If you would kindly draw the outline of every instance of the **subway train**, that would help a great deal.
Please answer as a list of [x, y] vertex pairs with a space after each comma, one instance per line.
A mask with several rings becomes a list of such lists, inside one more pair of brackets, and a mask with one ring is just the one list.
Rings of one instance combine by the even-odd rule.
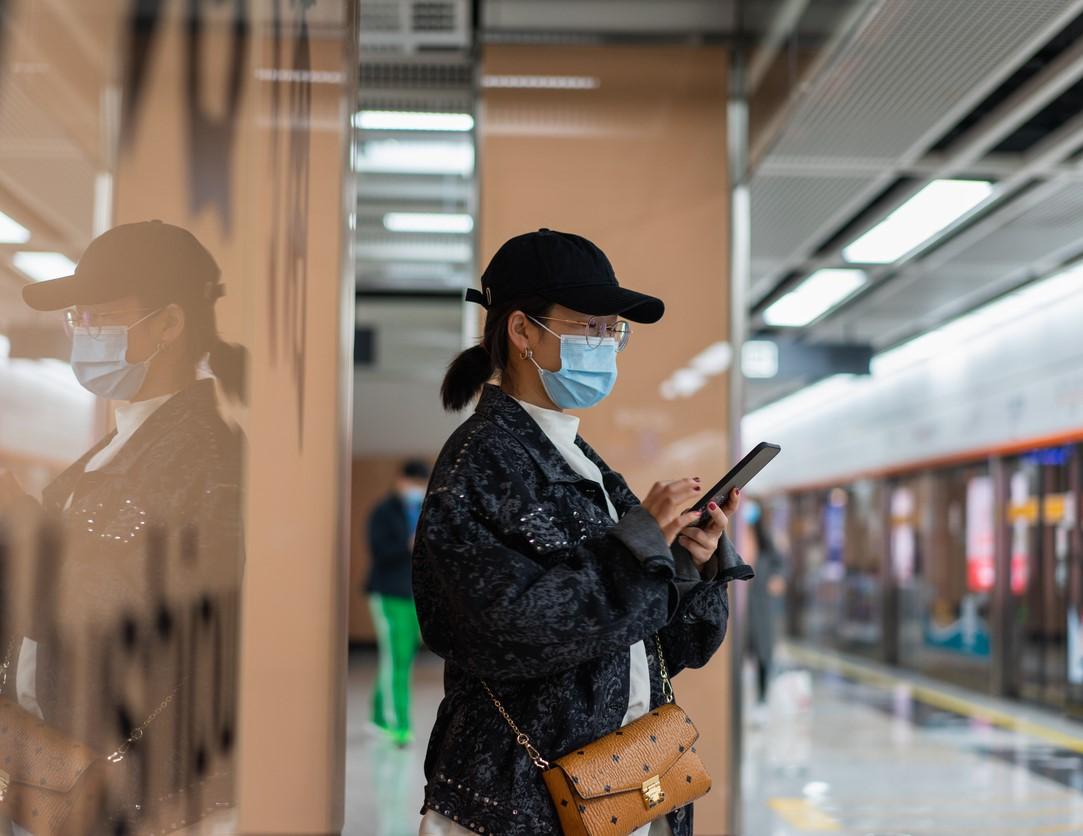
[[1083, 270], [1077, 266], [1015, 291], [959, 319], [876, 356], [869, 376], [832, 378], [747, 415], [741, 429], [746, 442], [779, 441], [784, 453], [753, 484], [763, 501], [775, 543], [788, 558], [787, 633], [801, 642], [865, 656], [989, 694], [1019, 698], [1083, 717], [1083, 533], [1080, 526], [1083, 471]]

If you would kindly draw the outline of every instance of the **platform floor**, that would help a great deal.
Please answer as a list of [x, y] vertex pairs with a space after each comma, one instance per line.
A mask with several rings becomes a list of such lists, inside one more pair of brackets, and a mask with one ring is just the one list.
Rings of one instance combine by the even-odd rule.
[[[746, 687], [741, 836], [780, 836], [828, 832], [861, 836], [1083, 833], [1083, 726], [1039, 710], [988, 698], [872, 664], [799, 647], [786, 647], [780, 654], [781, 669], [766, 707], [756, 708]], [[442, 662], [423, 654], [415, 671], [414, 717], [419, 739], [411, 748], [397, 750], [366, 729], [376, 656], [364, 651], [351, 657], [349, 693], [346, 836], [416, 836], [422, 798], [424, 745], [440, 699]]]

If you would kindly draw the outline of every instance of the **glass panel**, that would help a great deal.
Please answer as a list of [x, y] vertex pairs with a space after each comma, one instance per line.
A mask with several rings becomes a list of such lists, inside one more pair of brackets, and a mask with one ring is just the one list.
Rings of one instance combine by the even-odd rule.
[[[36, 833], [42, 792], [23, 781], [74, 782], [71, 793], [91, 800], [66, 814], [64, 833], [170, 832], [204, 818], [220, 832], [236, 831], [241, 620], [255, 647], [270, 634], [251, 628], [268, 606], [276, 610], [273, 628], [301, 639], [296, 649], [276, 638], [276, 664], [292, 667], [298, 654], [340, 659], [331, 628], [337, 591], [316, 602], [341, 561], [336, 550], [342, 494], [336, 483], [341, 453], [340, 369], [346, 223], [342, 206], [355, 58], [347, 5], [333, 2], [117, 3], [59, 1], [0, 4], [0, 211], [11, 221], [0, 244], [0, 695], [3, 730], [17, 730], [0, 763], [14, 824]], [[303, 771], [324, 817], [304, 829], [328, 833], [332, 777], [306, 765], [309, 751], [294, 738], [327, 748], [328, 736], [303, 727], [312, 718], [325, 728], [334, 717], [329, 661], [299, 684], [276, 677], [277, 733], [245, 736], [291, 752], [283, 769]], [[310, 585], [293, 583], [295, 611], [284, 616], [274, 586], [303, 549]], [[259, 659], [245, 656], [252, 689], [262, 694]], [[242, 579], [261, 592], [240, 606]], [[311, 610], [327, 622], [321, 631], [303, 623]], [[65, 329], [65, 308], [82, 314], [74, 329]], [[314, 488], [284, 492], [305, 473]], [[273, 813], [281, 802], [268, 792], [260, 806]], [[245, 832], [270, 830], [253, 818]], [[100, 799], [87, 789], [101, 777]]]

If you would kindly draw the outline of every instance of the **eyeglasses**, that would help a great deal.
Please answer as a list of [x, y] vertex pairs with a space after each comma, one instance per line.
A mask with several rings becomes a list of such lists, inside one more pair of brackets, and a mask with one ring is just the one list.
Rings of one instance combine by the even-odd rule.
[[75, 308], [64, 311], [64, 317], [65, 327], [70, 337], [76, 329], [84, 329], [93, 337], [98, 338], [101, 334], [103, 329], [109, 327], [128, 327], [134, 323], [127, 321], [133, 316], [152, 313], [154, 309], [135, 309], [92, 312]]
[[533, 317], [537, 319], [583, 326], [583, 332], [588, 344], [592, 349], [598, 347], [603, 339], [615, 339], [617, 343], [617, 352], [623, 351], [628, 344], [632, 331], [628, 323], [624, 320], [611, 323], [592, 317], [586, 321], [561, 319], [552, 317]]

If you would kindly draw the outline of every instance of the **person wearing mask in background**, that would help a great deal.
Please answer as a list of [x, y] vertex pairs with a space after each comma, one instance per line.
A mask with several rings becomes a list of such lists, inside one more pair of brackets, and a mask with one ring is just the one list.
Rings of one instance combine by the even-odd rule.
[[[0, 511], [32, 508], [41, 533], [22, 596], [2, 602], [8, 607], [0, 692], [7, 736], [6, 767], [17, 773], [46, 774], [85, 756], [101, 766], [108, 797], [105, 807], [70, 813], [63, 833], [146, 832], [197, 817], [230, 801], [232, 741], [236, 726], [232, 690], [240, 575], [242, 568], [242, 437], [219, 413], [216, 381], [228, 398], [244, 401], [246, 350], [220, 339], [214, 305], [224, 292], [218, 264], [190, 232], [158, 220], [117, 226], [92, 241], [71, 276], [25, 286], [23, 296], [29, 306], [39, 311], [63, 311], [72, 340], [71, 367], [82, 387], [115, 405], [115, 427], [45, 489], [40, 501], [23, 494], [11, 475], [0, 472]], [[15, 836], [31, 827], [33, 798], [24, 785], [12, 784], [0, 810], [15, 820]], [[117, 687], [133, 658], [141, 660], [138, 678]]]
[[[632, 334], [626, 321], [654, 323], [664, 312], [662, 300], [620, 287], [602, 250], [580, 236], [545, 229], [508, 240], [497, 252], [470, 298], [487, 309], [483, 341], [454, 359], [441, 389], [445, 408], [458, 412], [480, 395], [476, 410], [448, 440], [435, 466], [414, 549], [414, 586], [425, 644], [445, 659], [445, 693], [428, 746], [421, 836], [496, 832], [505, 836], [548, 836], [562, 832], [557, 812], [536, 765], [493, 701], [496, 697], [543, 757], [557, 758], [630, 724], [667, 702], [660, 661], [673, 673], [706, 664], [724, 639], [728, 613], [725, 585], [738, 558], [724, 535], [738, 498], [721, 508], [712, 503], [700, 529], [700, 514], [687, 512], [702, 491], [698, 476], [655, 484], [642, 502], [578, 433], [579, 418], [564, 411], [590, 408], [608, 395], [616, 382], [618, 356]], [[635, 829], [636, 836], [692, 833], [692, 804], [670, 811], [660, 809], [652, 821]]]
[[368, 537], [372, 564], [366, 586], [378, 644], [378, 675], [373, 695], [372, 720], [376, 728], [399, 746], [405, 746], [412, 741], [410, 710], [410, 685], [412, 665], [419, 646], [420, 635], [411, 582], [411, 558], [417, 526], [430, 473], [429, 467], [423, 461], [411, 460], [403, 465], [392, 492], [373, 509], [368, 522]]
[[[765, 706], [772, 672], [774, 650], [777, 638], [777, 627], [781, 616], [786, 583], [784, 559], [775, 546], [769, 532], [759, 503], [752, 501], [745, 505], [745, 521], [751, 528], [756, 548], [756, 558], [754, 564], [756, 577], [750, 586], [748, 596], [748, 652], [755, 662], [757, 678], [757, 706]], [[754, 719], [761, 719], [754, 714]]]

